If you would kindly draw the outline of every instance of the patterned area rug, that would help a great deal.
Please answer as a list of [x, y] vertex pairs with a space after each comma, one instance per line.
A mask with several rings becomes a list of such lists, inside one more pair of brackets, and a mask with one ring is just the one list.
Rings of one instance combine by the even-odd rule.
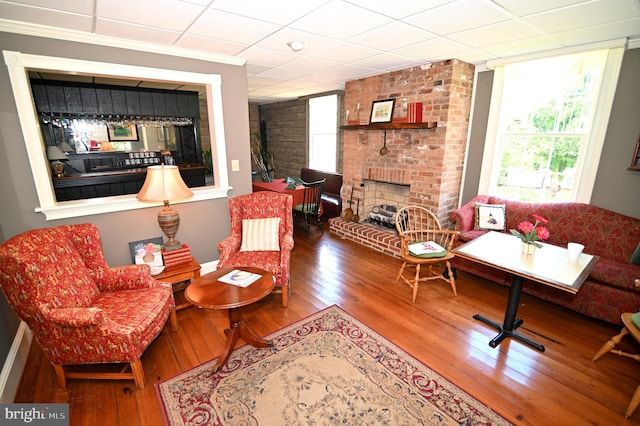
[[276, 344], [274, 348], [261, 349], [246, 345], [234, 351], [227, 364], [216, 374], [212, 373], [213, 360], [157, 384], [156, 389], [168, 424], [175, 425], [366, 425], [510, 425], [507, 421], [381, 336], [335, 305], [267, 336]]

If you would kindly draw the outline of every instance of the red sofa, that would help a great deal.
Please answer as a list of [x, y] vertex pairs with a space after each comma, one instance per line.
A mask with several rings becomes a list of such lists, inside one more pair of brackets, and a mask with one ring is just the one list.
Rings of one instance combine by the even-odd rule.
[[[634, 286], [635, 279], [640, 279], [640, 264], [629, 263], [640, 242], [640, 219], [631, 217], [602, 208], [587, 204], [570, 202], [556, 203], [533, 203], [507, 200], [492, 196], [480, 195], [461, 207], [449, 213], [449, 218], [460, 233], [456, 246], [469, 241], [489, 231], [475, 229], [475, 203], [505, 204], [505, 232], [517, 228], [518, 222], [533, 221], [533, 213], [548, 219], [549, 239], [545, 242], [566, 247], [567, 242], [578, 242], [585, 245], [584, 253], [600, 256], [600, 259], [577, 294], [572, 294], [535, 282], [526, 280], [523, 288], [524, 292], [583, 314], [615, 324], [622, 325], [620, 317], [623, 312], [637, 312], [640, 308], [640, 290]], [[451, 261], [454, 267], [506, 286], [511, 285], [511, 276], [505, 272], [457, 257]]]

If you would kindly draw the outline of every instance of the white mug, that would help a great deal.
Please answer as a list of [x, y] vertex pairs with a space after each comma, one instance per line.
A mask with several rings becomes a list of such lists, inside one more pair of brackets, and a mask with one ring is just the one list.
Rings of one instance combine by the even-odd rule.
[[568, 256], [568, 260], [571, 262], [577, 262], [584, 248], [584, 245], [577, 243], [576, 243], [571, 242], [567, 244]]

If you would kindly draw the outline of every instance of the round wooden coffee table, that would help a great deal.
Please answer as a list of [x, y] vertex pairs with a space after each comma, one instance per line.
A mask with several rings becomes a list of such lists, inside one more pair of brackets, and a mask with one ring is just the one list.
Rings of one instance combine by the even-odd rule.
[[[275, 283], [273, 275], [262, 269], [247, 267], [225, 268], [204, 275], [196, 279], [189, 284], [184, 293], [187, 300], [192, 304], [200, 308], [217, 309], [229, 309], [229, 316], [230, 328], [225, 331], [227, 338], [225, 346], [213, 368], [215, 374], [227, 361], [238, 338], [256, 347], [273, 347], [272, 342], [258, 337], [242, 320], [240, 307], [248, 305], [262, 299], [273, 290]], [[259, 279], [244, 288], [222, 282], [217, 280], [235, 269], [262, 275]]]

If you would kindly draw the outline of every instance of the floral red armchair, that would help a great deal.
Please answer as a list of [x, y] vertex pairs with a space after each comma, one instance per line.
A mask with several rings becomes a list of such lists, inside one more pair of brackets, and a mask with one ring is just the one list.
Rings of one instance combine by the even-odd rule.
[[[162, 330], [170, 316], [173, 330], [178, 329], [172, 287], [168, 284], [161, 283], [152, 278], [148, 265], [133, 265], [109, 268], [103, 255], [98, 229], [92, 223], [31, 230], [15, 236], [0, 246], [0, 282], [6, 298], [20, 319], [28, 325], [44, 353], [55, 369], [58, 385], [65, 390], [67, 378], [133, 379], [139, 389], [144, 388], [145, 377], [140, 359], [143, 352]], [[126, 363], [132, 372], [125, 367], [120, 372], [70, 371], [68, 365]]]
[[[217, 246], [220, 256], [217, 268], [246, 266], [259, 268], [269, 271], [275, 278], [276, 291], [282, 293], [282, 306], [287, 307], [290, 288], [290, 253], [294, 246], [292, 212], [292, 195], [267, 191], [260, 191], [253, 193], [234, 197], [229, 200], [231, 223], [230, 227], [231, 235], [222, 240]], [[275, 239], [272, 243], [278, 245], [267, 250], [260, 250], [261, 247], [249, 247], [247, 237], [243, 242], [243, 220], [250, 222], [269, 218], [279, 218]], [[248, 225], [244, 230], [244, 235], [248, 236]], [[257, 237], [264, 239], [265, 235], [258, 235]]]

